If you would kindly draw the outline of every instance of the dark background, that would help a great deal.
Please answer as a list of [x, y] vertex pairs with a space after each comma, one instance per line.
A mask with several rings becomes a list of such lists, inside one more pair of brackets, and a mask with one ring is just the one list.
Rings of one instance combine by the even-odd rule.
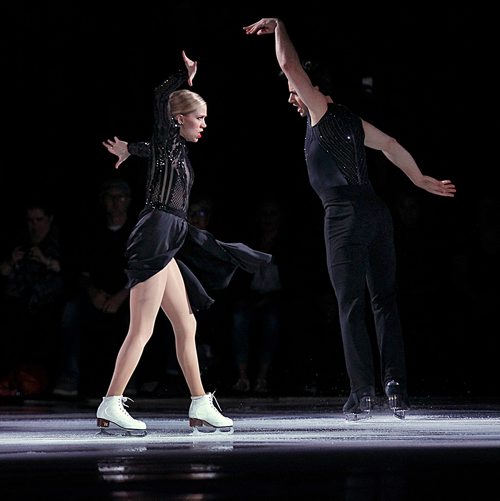
[[[22, 178], [24, 185], [47, 187], [66, 199], [73, 199], [75, 188], [83, 194], [112, 168], [112, 159], [100, 144], [103, 139], [117, 135], [131, 141], [148, 137], [152, 127], [152, 89], [181, 63], [181, 49], [200, 63], [193, 90], [200, 91], [209, 103], [208, 128], [202, 143], [191, 149], [199, 183], [221, 198], [241, 197], [242, 187], [282, 189], [285, 182], [303, 181], [301, 140], [304, 126], [287, 103], [286, 83], [279, 77], [271, 36], [247, 37], [241, 28], [267, 14], [283, 16], [301, 57], [326, 60], [332, 68], [337, 94], [334, 99], [345, 103], [408, 146], [424, 170], [437, 177], [450, 177], [459, 185], [462, 198], [473, 188], [465, 166], [481, 154], [470, 129], [477, 130], [478, 106], [489, 83], [479, 60], [487, 55], [488, 45], [478, 35], [477, 15], [473, 9], [455, 7], [435, 9], [404, 7], [383, 8], [336, 5], [331, 13], [321, 8], [322, 2], [308, 2], [309, 10], [302, 12], [276, 7], [280, 2], [253, 2], [251, 7], [217, 7], [224, 2], [166, 2], [163, 8], [144, 2], [137, 8], [125, 9], [118, 3], [104, 2], [97, 9], [82, 4], [9, 7], [5, 18], [9, 35], [3, 75], [10, 92], [6, 93], [8, 148], [16, 165], [5, 169], [8, 191]], [[362, 77], [373, 77], [373, 93], [363, 92]], [[129, 166], [122, 171], [132, 177]]]
[[[49, 193], [61, 225], [77, 232], [82, 221], [91, 221], [98, 183], [114, 174], [114, 160], [100, 142], [115, 135], [127, 141], [148, 139], [152, 126], [152, 89], [182, 63], [181, 50], [199, 62], [194, 87], [208, 102], [208, 127], [201, 141], [189, 149], [196, 176], [193, 197], [209, 196], [214, 202], [214, 233], [223, 240], [245, 239], [255, 199], [270, 194], [284, 200], [296, 243], [290, 250], [302, 267], [297, 270], [297, 287], [307, 297], [319, 290], [329, 291], [323, 254], [321, 204], [308, 185], [303, 155], [304, 122], [289, 104], [286, 83], [279, 76], [272, 36], [247, 37], [241, 28], [265, 16], [281, 16], [302, 58], [322, 59], [331, 66], [336, 88], [335, 100], [345, 104], [408, 147], [425, 174], [453, 180], [459, 189], [455, 199], [442, 199], [423, 193], [417, 194], [422, 216], [419, 228], [398, 233], [397, 194], [417, 191], [400, 171], [387, 162], [381, 154], [368, 154], [373, 183], [395, 213], [398, 249], [401, 255], [401, 301], [414, 391], [497, 395], [496, 354], [499, 348], [496, 310], [498, 306], [498, 221], [495, 170], [491, 165], [488, 111], [494, 100], [488, 24], [493, 13], [471, 7], [340, 5], [310, 0], [301, 11], [279, 2], [238, 3], [187, 1], [134, 4], [126, 9], [122, 3], [43, 5], [9, 5], [3, 9], [7, 37], [3, 65], [4, 94], [4, 151], [1, 175], [1, 229], [5, 236], [22, 221], [21, 204], [32, 193]], [[330, 341], [307, 330], [307, 320], [302, 320], [292, 340], [298, 355], [304, 345], [316, 344], [324, 372], [333, 378], [343, 362], [339, 340]], [[144, 173], [142, 160], [131, 158], [119, 171], [132, 186], [136, 207], [142, 204]], [[483, 247], [484, 231], [494, 239]], [[366, 77], [373, 78], [373, 86], [362, 85]], [[301, 313], [306, 318], [308, 304], [305, 300]]]

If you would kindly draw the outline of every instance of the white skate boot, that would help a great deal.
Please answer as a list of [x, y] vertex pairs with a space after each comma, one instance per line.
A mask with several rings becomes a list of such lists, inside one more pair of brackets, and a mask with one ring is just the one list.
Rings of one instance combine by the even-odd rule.
[[97, 411], [97, 425], [102, 430], [109, 427], [109, 424], [112, 423], [130, 432], [141, 432], [140, 435], [146, 435], [146, 424], [139, 420], [133, 419], [124, 407], [128, 400], [133, 401], [132, 399], [122, 396], [111, 396], [109, 397], [103, 397], [102, 401]]
[[[206, 431], [214, 431], [218, 430], [226, 432], [233, 432], [233, 420], [222, 415], [220, 411], [220, 407], [212, 392], [199, 397], [191, 397], [192, 401], [189, 410], [189, 424], [194, 430], [201, 431], [202, 426], [206, 426], [212, 429]], [[214, 405], [214, 401], [217, 406], [217, 409]]]

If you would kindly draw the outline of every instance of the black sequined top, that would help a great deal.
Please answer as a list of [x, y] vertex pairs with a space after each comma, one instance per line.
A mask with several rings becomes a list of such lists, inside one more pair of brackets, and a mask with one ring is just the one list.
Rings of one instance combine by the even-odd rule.
[[149, 167], [146, 185], [146, 208], [157, 208], [171, 212], [181, 217], [186, 217], [194, 175], [187, 153], [187, 147], [185, 139], [181, 137], [179, 128], [174, 118], [169, 115], [168, 104], [170, 94], [177, 89], [186, 81], [188, 76], [187, 69], [183, 68], [169, 78], [155, 89], [154, 106], [154, 129], [151, 142], [134, 142], [128, 144], [128, 149], [131, 154], [143, 157], [149, 157]]
[[368, 175], [364, 142], [364, 132], [360, 118], [343, 105], [330, 103], [327, 112], [315, 126], [311, 126], [309, 115], [307, 119], [307, 126], [304, 149], [310, 184], [323, 202], [327, 201], [331, 189], [341, 186], [367, 186], [371, 185]]

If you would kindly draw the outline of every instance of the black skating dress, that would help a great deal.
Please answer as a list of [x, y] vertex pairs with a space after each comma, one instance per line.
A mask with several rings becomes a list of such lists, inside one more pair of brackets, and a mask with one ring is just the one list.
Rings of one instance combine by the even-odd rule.
[[146, 280], [161, 270], [175, 257], [183, 277], [191, 306], [195, 312], [207, 308], [214, 302], [205, 289], [222, 289], [228, 285], [237, 267], [251, 273], [272, 260], [272, 255], [254, 250], [242, 243], [227, 243], [219, 241], [209, 232], [198, 229], [187, 222], [187, 213], [194, 174], [187, 153], [187, 145], [174, 118], [169, 115], [168, 102], [170, 94], [187, 81], [187, 71], [184, 67], [155, 89], [154, 110], [154, 129], [151, 142], [128, 143], [128, 150], [133, 155], [150, 158], [147, 177], [145, 206], [139, 215], [138, 220], [129, 237], [126, 249], [128, 288]]

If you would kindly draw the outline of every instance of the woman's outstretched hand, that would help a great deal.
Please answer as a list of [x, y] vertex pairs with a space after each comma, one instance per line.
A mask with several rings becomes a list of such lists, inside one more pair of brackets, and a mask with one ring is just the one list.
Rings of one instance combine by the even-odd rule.
[[193, 85], [194, 76], [195, 76], [197, 69], [197, 61], [194, 61], [187, 57], [185, 51], [182, 51], [182, 56], [186, 67], [188, 72], [188, 85], [191, 86]]
[[128, 143], [119, 139], [116, 135], [114, 138], [107, 140], [102, 143], [108, 151], [118, 157], [118, 159], [115, 165], [115, 168], [118, 169], [121, 164], [130, 156], [130, 154], [127, 147]]

